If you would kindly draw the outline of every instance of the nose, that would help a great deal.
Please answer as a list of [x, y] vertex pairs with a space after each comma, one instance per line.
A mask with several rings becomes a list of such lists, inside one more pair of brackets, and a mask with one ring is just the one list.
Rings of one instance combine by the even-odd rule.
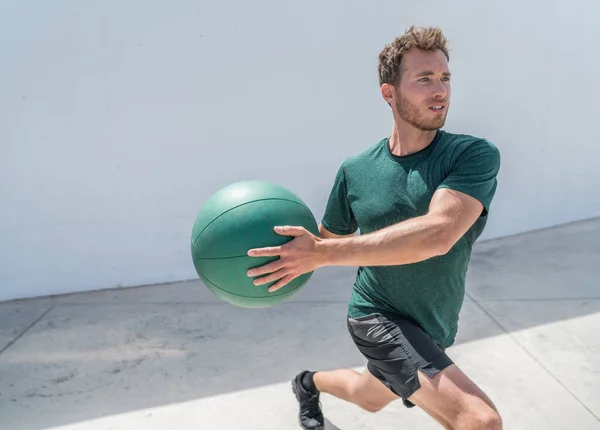
[[437, 82], [435, 86], [434, 85], [433, 94], [434, 98], [443, 98], [447, 97], [448, 93], [448, 89], [447, 82], [441, 81], [442, 80], [438, 81]]

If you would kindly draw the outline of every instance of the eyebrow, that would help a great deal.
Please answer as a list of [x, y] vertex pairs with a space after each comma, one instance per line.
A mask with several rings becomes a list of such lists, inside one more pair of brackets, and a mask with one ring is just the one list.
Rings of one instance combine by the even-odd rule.
[[[434, 72], [430, 70], [425, 70], [427, 71], [423, 71], [417, 74], [416, 77], [430, 76], [435, 74]], [[442, 75], [445, 76], [451, 76], [451, 73], [449, 72], [443, 72]]]

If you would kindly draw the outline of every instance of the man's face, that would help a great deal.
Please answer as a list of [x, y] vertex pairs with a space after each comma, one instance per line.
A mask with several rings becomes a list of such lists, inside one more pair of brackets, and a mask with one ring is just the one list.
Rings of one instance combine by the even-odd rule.
[[433, 51], [425, 51], [413, 50], [403, 55], [401, 78], [398, 86], [393, 89], [395, 95], [393, 103], [401, 119], [421, 130], [430, 131], [442, 128], [445, 122], [450, 102], [450, 73], [445, 55], [441, 50]]

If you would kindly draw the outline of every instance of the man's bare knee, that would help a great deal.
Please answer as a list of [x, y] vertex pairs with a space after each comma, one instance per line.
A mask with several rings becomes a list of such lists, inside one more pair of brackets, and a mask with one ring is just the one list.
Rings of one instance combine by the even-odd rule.
[[483, 409], [481, 408], [477, 409], [467, 410], [459, 414], [457, 421], [454, 426], [456, 429], [477, 430], [502, 430], [503, 426], [501, 416], [493, 409], [488, 407]]
[[445, 421], [448, 427], [456, 429], [499, 430], [503, 428], [502, 420], [494, 405], [487, 395], [456, 366], [451, 365], [431, 379], [420, 372], [419, 379], [421, 387], [409, 400], [426, 410], [430, 410], [432, 415], [439, 417], [438, 421]]
[[474, 428], [485, 430], [502, 430], [503, 425], [502, 420], [500, 416], [497, 412], [492, 409], [488, 409], [484, 414], [480, 414], [477, 418], [478, 422]]
[[352, 402], [366, 411], [373, 413], [380, 411], [393, 401], [398, 398], [393, 392], [380, 381], [373, 376], [367, 369], [362, 375], [360, 379], [354, 384], [350, 393], [350, 398]]
[[374, 413], [378, 412], [387, 406], [390, 402], [390, 400], [375, 396], [368, 390], [362, 389], [358, 389], [352, 392], [352, 402], [361, 408], [368, 412]]
[[354, 402], [357, 405], [366, 411], [372, 413], [374, 413], [378, 412], [387, 406], [387, 404], [374, 402], [367, 397], [367, 398], [362, 397], [362, 398], [357, 397]]

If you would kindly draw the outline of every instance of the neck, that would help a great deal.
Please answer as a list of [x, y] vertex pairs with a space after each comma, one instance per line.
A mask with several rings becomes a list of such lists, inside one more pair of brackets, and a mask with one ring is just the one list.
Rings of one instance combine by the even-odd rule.
[[433, 140], [436, 134], [436, 130], [428, 131], [421, 130], [401, 120], [394, 122], [394, 127], [389, 142], [391, 152], [395, 155], [400, 156], [406, 156], [417, 152], [427, 147]]

